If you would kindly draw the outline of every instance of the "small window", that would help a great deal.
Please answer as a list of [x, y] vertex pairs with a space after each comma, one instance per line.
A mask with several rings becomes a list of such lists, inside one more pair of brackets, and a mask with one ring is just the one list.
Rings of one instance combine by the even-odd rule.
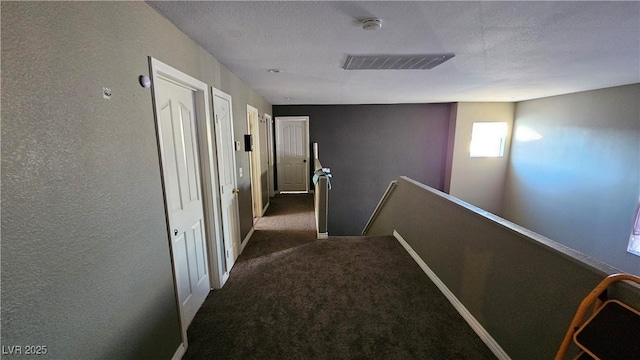
[[504, 151], [507, 132], [507, 122], [474, 122], [472, 129], [472, 136], [470, 148], [470, 157], [500, 157], [504, 156]]
[[640, 256], [640, 203], [639, 203], [636, 211], [635, 218], [630, 239], [628, 248], [628, 252], [635, 254]]

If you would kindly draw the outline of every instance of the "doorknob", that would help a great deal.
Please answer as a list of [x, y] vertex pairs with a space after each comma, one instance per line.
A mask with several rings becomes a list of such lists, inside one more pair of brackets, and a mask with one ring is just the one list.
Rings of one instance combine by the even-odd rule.
[[178, 236], [176, 235], [178, 235], [178, 230], [176, 229], [174, 229], [174, 235]]
[[232, 192], [235, 194], [239, 194], [240, 190], [236, 188], [234, 188]]

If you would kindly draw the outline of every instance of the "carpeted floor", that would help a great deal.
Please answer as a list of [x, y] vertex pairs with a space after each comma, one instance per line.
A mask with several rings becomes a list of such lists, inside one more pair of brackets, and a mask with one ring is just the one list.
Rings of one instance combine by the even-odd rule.
[[331, 237], [326, 240], [316, 240], [311, 195], [282, 195], [272, 199], [267, 213], [256, 225], [256, 231], [231, 272], [229, 280], [224, 287], [211, 293], [188, 329], [189, 347], [183, 359], [496, 359], [493, 355], [402, 247], [393, 237]]

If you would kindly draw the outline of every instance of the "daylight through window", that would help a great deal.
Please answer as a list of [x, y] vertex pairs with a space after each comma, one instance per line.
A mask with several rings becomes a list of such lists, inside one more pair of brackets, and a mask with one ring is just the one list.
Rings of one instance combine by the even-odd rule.
[[474, 122], [472, 129], [472, 136], [470, 148], [470, 157], [502, 157], [504, 154], [505, 145], [507, 133], [507, 122]]

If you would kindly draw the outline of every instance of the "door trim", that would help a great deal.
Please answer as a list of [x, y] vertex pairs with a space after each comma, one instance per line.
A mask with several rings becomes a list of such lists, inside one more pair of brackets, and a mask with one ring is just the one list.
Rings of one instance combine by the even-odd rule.
[[[275, 166], [277, 172], [277, 165], [278, 161], [281, 157], [278, 145], [280, 138], [278, 129], [281, 121], [288, 121], [292, 120], [301, 121], [305, 122], [306, 133], [305, 156], [307, 160], [307, 168], [305, 172], [305, 192], [310, 194], [310, 164], [310, 152], [309, 123], [309, 116], [288, 116], [284, 117], [275, 117], [275, 131], [276, 135], [275, 139], [276, 157]], [[282, 193], [282, 187], [280, 183], [280, 176], [278, 179], [278, 189], [277, 193]], [[298, 192], [291, 192], [294, 193], [300, 193]]]
[[273, 133], [274, 129], [274, 124], [272, 116], [266, 113], [264, 115], [265, 119], [267, 148], [268, 162], [268, 171], [269, 197], [275, 197], [275, 185], [274, 168], [275, 164], [274, 155], [274, 137]]
[[[210, 288], [219, 288], [221, 284], [221, 275], [218, 270], [221, 263], [217, 242], [221, 239], [220, 230], [219, 210], [216, 204], [216, 193], [211, 190], [216, 188], [216, 176], [217, 170], [213, 161], [212, 127], [208, 85], [150, 56], [149, 62], [152, 84], [154, 84], [160, 79], [166, 80], [194, 91], [198, 147], [200, 168], [201, 186], [203, 200], [204, 230], [207, 241], [207, 248], [209, 264]], [[186, 328], [183, 326], [181, 308], [179, 301], [175, 269], [173, 262], [173, 250], [171, 246], [171, 232], [167, 207], [166, 191], [163, 174], [160, 141], [157, 139], [157, 149], [164, 203], [166, 228], [171, 256], [171, 262], [174, 279], [174, 290], [182, 334], [183, 345], [186, 350], [188, 345]], [[155, 92], [155, 85], [151, 86], [156, 135], [159, 140], [158, 118], [159, 110]]]

